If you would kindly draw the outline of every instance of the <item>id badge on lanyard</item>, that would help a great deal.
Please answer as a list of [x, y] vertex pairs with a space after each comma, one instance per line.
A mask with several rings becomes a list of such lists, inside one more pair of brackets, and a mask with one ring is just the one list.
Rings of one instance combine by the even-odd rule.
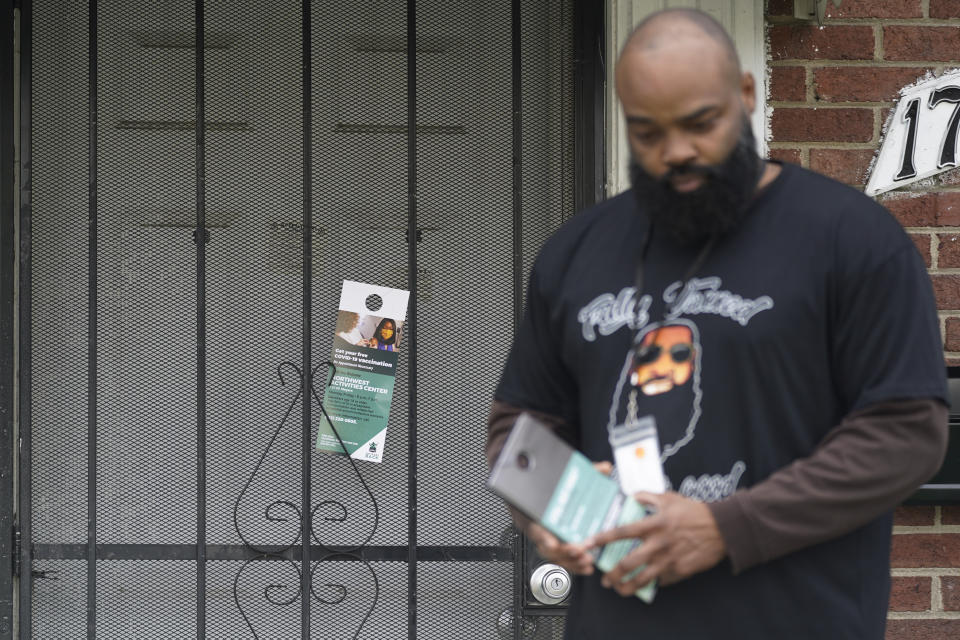
[[[612, 475], [618, 480], [622, 492], [629, 496], [641, 491], [653, 493], [664, 493], [668, 487], [662, 468], [656, 422], [652, 415], [636, 418], [636, 405], [624, 424], [614, 426], [609, 429], [609, 440], [614, 456], [615, 467]], [[645, 263], [654, 231], [652, 218], [648, 224], [641, 249], [636, 272], [635, 290], [639, 296], [644, 290], [644, 279]], [[705, 262], [719, 236], [713, 233], [708, 239], [684, 275], [681, 291], [685, 289], [694, 275]], [[635, 337], [634, 352], [635, 364], [655, 355], [650, 345], [636, 344]], [[665, 308], [663, 322], [668, 317]], [[663, 326], [662, 321], [656, 330]], [[655, 332], [653, 343], [657, 340]]]
[[641, 491], [653, 493], [662, 493], [666, 491], [666, 484], [660, 457], [660, 450], [656, 422], [653, 416], [646, 416], [611, 428], [609, 432], [609, 441], [613, 452], [615, 467], [614, 473], [622, 492], [630, 496]]

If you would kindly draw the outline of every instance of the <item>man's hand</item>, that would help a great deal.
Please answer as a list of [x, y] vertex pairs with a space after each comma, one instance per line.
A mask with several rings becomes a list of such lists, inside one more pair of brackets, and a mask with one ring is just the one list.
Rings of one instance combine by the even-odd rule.
[[[715, 566], [726, 554], [725, 544], [707, 505], [672, 492], [664, 494], [639, 493], [634, 497], [640, 502], [653, 508], [656, 512], [639, 521], [598, 534], [583, 544], [588, 548], [627, 538], [640, 538], [644, 543], [621, 560], [617, 566], [602, 578], [604, 587], [613, 588], [622, 596], [631, 596], [640, 588], [656, 578], [664, 585], [674, 583]], [[645, 567], [629, 579], [623, 580], [639, 567]]]
[[536, 545], [538, 553], [544, 560], [559, 565], [571, 573], [582, 575], [591, 575], [594, 570], [592, 557], [585, 546], [578, 544], [563, 543], [543, 527], [531, 521], [526, 527], [526, 535]]
[[[593, 558], [588, 552], [589, 547], [583, 544], [563, 543], [546, 529], [514, 511], [514, 519], [520, 528], [524, 530], [528, 538], [536, 545], [538, 554], [545, 560], [561, 566], [571, 573], [582, 575], [591, 575], [594, 571]], [[612, 471], [612, 463], [607, 461], [593, 463], [594, 468], [609, 476]]]

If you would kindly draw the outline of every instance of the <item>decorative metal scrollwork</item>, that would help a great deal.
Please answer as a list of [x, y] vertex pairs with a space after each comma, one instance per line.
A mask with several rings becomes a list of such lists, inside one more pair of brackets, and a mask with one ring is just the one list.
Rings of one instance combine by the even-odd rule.
[[233, 511], [234, 528], [245, 546], [258, 554], [245, 561], [234, 577], [233, 590], [234, 601], [253, 638], [259, 640], [259, 636], [244, 608], [239, 594], [241, 578], [251, 564], [268, 561], [274, 566], [285, 566], [291, 568], [290, 577], [296, 576], [295, 587], [287, 581], [271, 583], [264, 586], [262, 594], [265, 601], [276, 607], [285, 607], [294, 604], [302, 598], [303, 569], [300, 564], [290, 558], [289, 551], [300, 542], [305, 510], [309, 521], [310, 538], [325, 551], [324, 555], [309, 565], [309, 598], [319, 603], [334, 606], [345, 602], [349, 594], [348, 585], [332, 582], [322, 583], [323, 595], [319, 593], [314, 581], [318, 569], [324, 562], [347, 561], [361, 563], [371, 575], [373, 587], [373, 598], [353, 636], [357, 638], [375, 608], [379, 598], [379, 581], [373, 567], [363, 556], [363, 551], [376, 533], [379, 522], [379, 509], [376, 499], [353, 458], [346, 456], [354, 473], [370, 499], [373, 509], [373, 527], [359, 545], [344, 548], [322, 543], [315, 530], [314, 520], [322, 510], [326, 512], [322, 516], [325, 521], [346, 522], [351, 516], [346, 506], [338, 500], [324, 500], [307, 510], [288, 500], [274, 500], [263, 507], [262, 520], [286, 528], [282, 523], [297, 523], [296, 531], [284, 545], [257, 545], [244, 533], [239, 516], [241, 504], [299, 400], [315, 401], [326, 419], [344, 452], [347, 450], [337, 428], [327, 413], [314, 384], [317, 372], [325, 363], [333, 376], [337, 369], [329, 362], [319, 364], [306, 376], [293, 362], [285, 361], [276, 368], [281, 386], [286, 386], [285, 369], [296, 373], [299, 383], [296, 395], [290, 400], [283, 415], [236, 500]]

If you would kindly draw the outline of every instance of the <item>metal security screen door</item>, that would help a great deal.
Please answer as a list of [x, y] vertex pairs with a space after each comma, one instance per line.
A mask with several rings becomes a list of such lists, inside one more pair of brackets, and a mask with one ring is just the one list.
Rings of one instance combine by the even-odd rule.
[[[483, 431], [488, 404], [522, 306], [523, 284], [539, 244], [574, 210], [574, 24], [572, 0], [399, 0], [155, 2], [35, 0], [21, 8], [20, 523], [22, 534], [19, 623], [20, 638], [554, 638], [561, 632], [557, 617], [517, 618], [522, 592], [517, 541], [505, 510], [484, 488]], [[344, 278], [412, 290], [383, 464], [358, 463], [314, 451], [340, 288]]]

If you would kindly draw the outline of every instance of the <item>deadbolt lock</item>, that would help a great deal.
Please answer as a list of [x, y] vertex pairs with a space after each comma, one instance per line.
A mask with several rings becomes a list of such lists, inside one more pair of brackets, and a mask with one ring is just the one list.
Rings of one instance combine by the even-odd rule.
[[556, 605], [566, 599], [570, 592], [571, 586], [571, 577], [565, 569], [555, 564], [545, 563], [537, 567], [531, 576], [530, 581], [531, 591], [536, 600], [545, 605]]

